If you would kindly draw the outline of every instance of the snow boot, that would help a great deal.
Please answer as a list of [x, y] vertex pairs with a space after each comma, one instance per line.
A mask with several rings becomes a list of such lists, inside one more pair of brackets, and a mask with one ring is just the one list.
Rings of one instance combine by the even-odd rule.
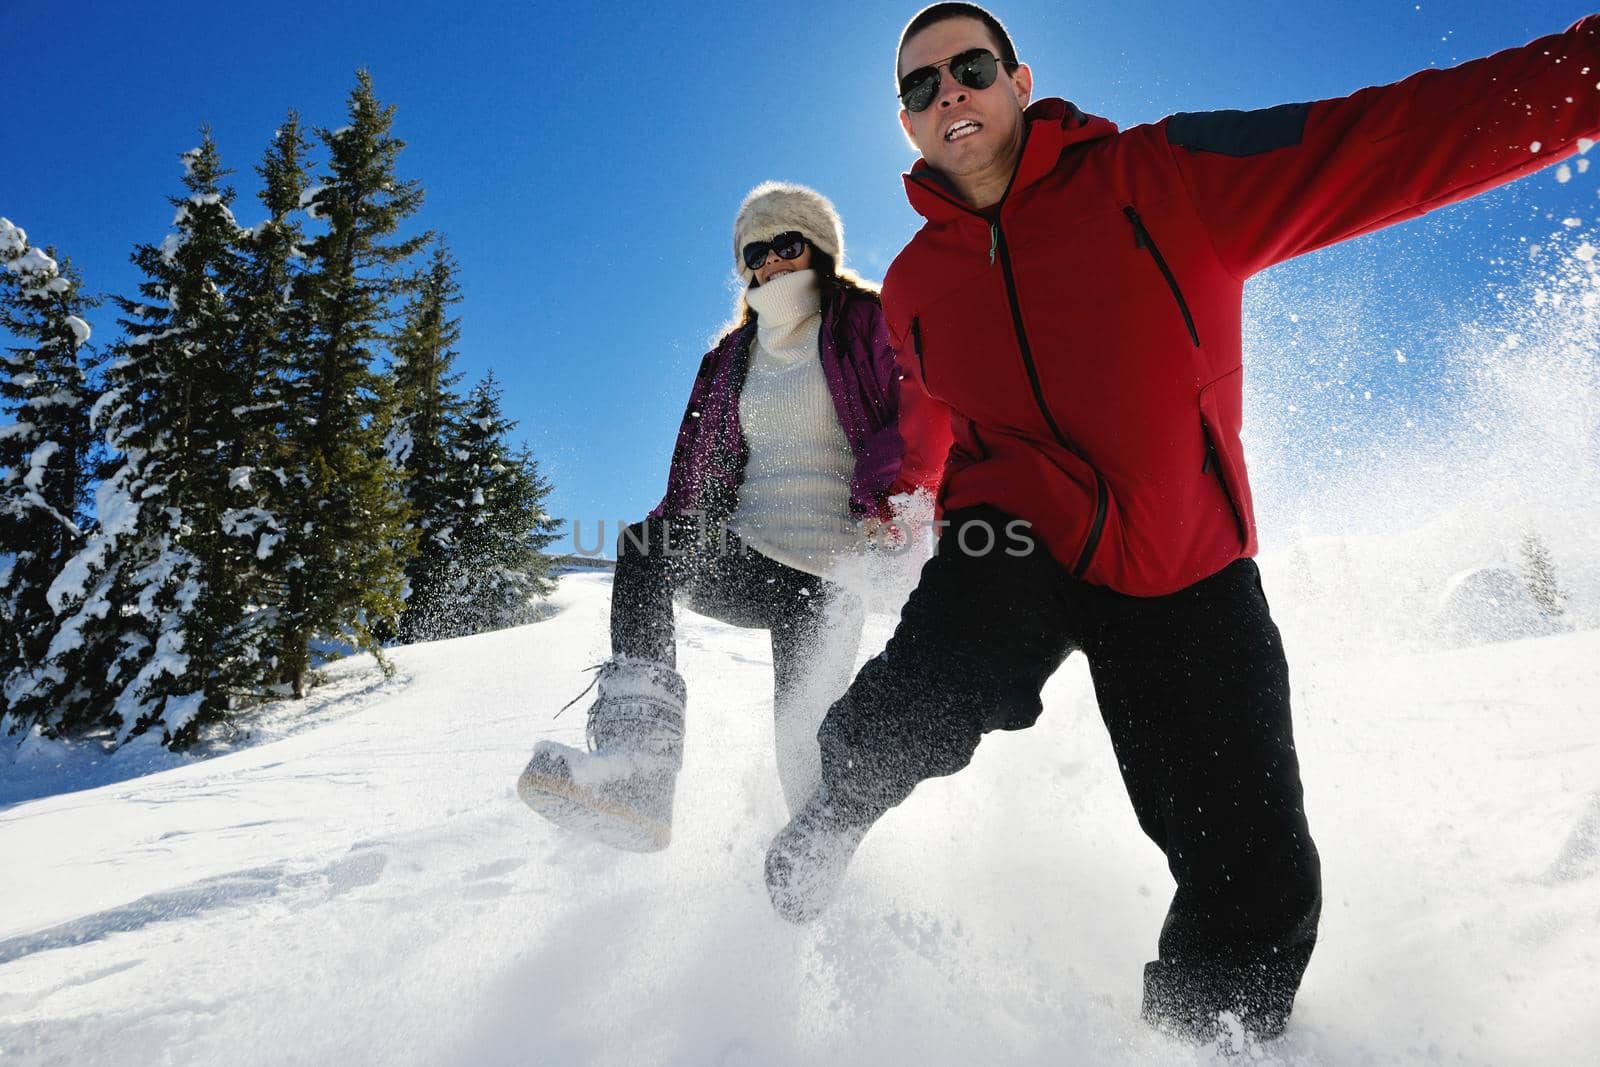
[[587, 715], [588, 752], [550, 741], [540, 741], [517, 783], [518, 794], [530, 807], [558, 825], [617, 848], [633, 851], [657, 851], [669, 845], [676, 777], [681, 766], [686, 694], [683, 678], [668, 665], [652, 661], [620, 657], [603, 664], [598, 679], [598, 696]]
[[849, 862], [873, 822], [848, 819], [823, 789], [818, 789], [772, 842], [765, 861], [765, 878], [771, 902], [780, 916], [797, 924], [817, 918], [832, 902], [842, 884]]

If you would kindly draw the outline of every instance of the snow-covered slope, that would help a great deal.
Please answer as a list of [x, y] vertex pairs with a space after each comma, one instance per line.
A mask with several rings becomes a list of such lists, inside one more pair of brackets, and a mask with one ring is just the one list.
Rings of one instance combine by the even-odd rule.
[[[512, 781], [536, 738], [580, 739], [582, 705], [552, 720], [604, 653], [609, 575], [565, 577], [551, 619], [513, 631], [397, 650], [398, 678], [384, 683], [363, 659], [342, 664], [309, 725], [215, 759], [0, 808], [0, 1058], [7, 1063], [470, 1063], [897, 1064], [1194, 1062], [1208, 1057], [1151, 1035], [1136, 1021], [1140, 966], [1151, 955], [1171, 881], [1128, 809], [1080, 658], [1050, 681], [1039, 727], [986, 740], [968, 772], [926, 785], [871, 833], [850, 875], [848, 900], [813, 928], [791, 928], [772, 914], [758, 875], [767, 840], [786, 818], [771, 761], [770, 655], [765, 635], [683, 615], [680, 660], [690, 685], [691, 726], [673, 846], [661, 855], [620, 854], [582, 843], [545, 824], [516, 801]], [[1307, 610], [1268, 560], [1269, 591], [1287, 627], [1310, 815], [1324, 859], [1327, 901], [1322, 936], [1289, 1037], [1257, 1055], [1304, 1063], [1595, 1061], [1600, 1051], [1600, 632], [1578, 632], [1452, 651], [1364, 656], [1295, 637]], [[0, 771], [19, 785], [47, 772], [25, 759]], [[863, 657], [882, 644], [892, 619], [873, 616]]]

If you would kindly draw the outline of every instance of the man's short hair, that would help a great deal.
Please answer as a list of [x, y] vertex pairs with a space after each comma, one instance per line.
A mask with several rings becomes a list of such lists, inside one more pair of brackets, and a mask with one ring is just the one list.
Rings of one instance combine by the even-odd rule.
[[897, 87], [901, 76], [900, 63], [907, 41], [916, 34], [936, 24], [956, 18], [970, 18], [982, 23], [997, 48], [997, 56], [1010, 70], [1018, 64], [1016, 50], [1010, 35], [996, 16], [976, 4], [961, 2], [939, 2], [924, 8], [910, 20], [901, 34], [896, 54], [895, 79]]

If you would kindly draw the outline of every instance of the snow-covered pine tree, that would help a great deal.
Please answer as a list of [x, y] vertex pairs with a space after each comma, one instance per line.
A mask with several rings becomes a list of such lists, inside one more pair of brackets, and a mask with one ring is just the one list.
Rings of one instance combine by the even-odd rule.
[[252, 622], [241, 580], [249, 574], [254, 541], [229, 533], [223, 520], [235, 491], [226, 462], [235, 451], [236, 409], [250, 404], [254, 383], [241, 376], [238, 320], [228, 302], [240, 272], [238, 249], [241, 233], [230, 209], [233, 195], [208, 129], [199, 147], [184, 154], [186, 195], [173, 198], [175, 231], [159, 245], [140, 245], [132, 257], [146, 279], [139, 285], [140, 299], [118, 299], [127, 340], [118, 346], [93, 413], [109, 447], [121, 460], [95, 494], [99, 526], [49, 590], [53, 605], [63, 619], [45, 665], [57, 676], [82, 680], [75, 700], [63, 701], [52, 727], [62, 734], [114, 725], [119, 741], [151, 731], [176, 748], [193, 742], [200, 726], [226, 716], [234, 695], [253, 686]]
[[393, 239], [401, 226], [419, 207], [424, 194], [417, 182], [399, 180], [394, 169], [404, 143], [391, 136], [394, 108], [377, 101], [368, 72], [362, 71], [348, 101], [350, 123], [336, 130], [317, 130], [330, 155], [328, 174], [302, 197], [311, 216], [327, 221], [327, 231], [309, 241], [305, 301], [311, 323], [289, 439], [306, 471], [307, 484], [289, 522], [290, 543], [285, 547], [299, 562], [281, 612], [283, 676], [297, 696], [304, 694], [313, 638], [343, 638], [377, 653], [374, 630], [393, 625], [403, 606], [404, 566], [414, 548], [398, 471], [384, 454], [384, 439], [392, 417], [383, 383], [373, 365], [377, 347], [387, 339], [392, 300], [408, 287], [403, 265], [430, 238]]
[[456, 635], [477, 633], [530, 622], [537, 618], [537, 602], [555, 587], [548, 557], [542, 551], [557, 538], [558, 521], [546, 511], [544, 503], [552, 488], [526, 449], [511, 451], [506, 439], [516, 424], [502, 415], [500, 388], [491, 371], [471, 392], [453, 458], [461, 465], [467, 490], [462, 499], [462, 513], [455, 526], [457, 546], [449, 590], [452, 603], [448, 618]]
[[1559, 585], [1550, 552], [1542, 537], [1537, 532], [1527, 531], [1521, 541], [1521, 575], [1539, 611], [1549, 620], [1558, 620], [1564, 615], [1566, 597]]
[[263, 182], [258, 196], [268, 215], [243, 237], [241, 271], [230, 298], [239, 326], [240, 379], [254, 382], [250, 401], [235, 408], [236, 430], [226, 462], [233, 495], [223, 521], [226, 532], [246, 540], [253, 558], [243, 561], [251, 571], [240, 583], [254, 614], [257, 638], [248, 653], [257, 664], [258, 687], [269, 692], [283, 680], [279, 656], [285, 643], [284, 610], [303, 560], [296, 551], [292, 516], [311, 486], [308, 465], [298, 446], [300, 419], [311, 399], [307, 353], [311, 318], [308, 308], [303, 227], [300, 219], [309, 185], [305, 162], [310, 145], [297, 113], [291, 109], [255, 170]]
[[388, 444], [388, 456], [406, 472], [405, 490], [417, 539], [417, 551], [406, 566], [408, 593], [397, 636], [406, 643], [445, 636], [454, 630], [447, 617], [454, 609], [449, 591], [453, 560], [458, 550], [454, 535], [473, 487], [462, 480], [467, 468], [455, 457], [455, 439], [460, 436], [463, 402], [454, 387], [461, 377], [452, 371], [461, 323], [448, 312], [460, 299], [455, 265], [442, 241], [435, 243], [428, 268], [419, 277], [393, 345], [391, 379], [399, 416]]
[[0, 217], [0, 330], [13, 341], [0, 356], [0, 733], [31, 727], [48, 709], [39, 672], [55, 630], [55, 617], [45, 596], [54, 578], [81, 547], [87, 522], [87, 492], [98, 447], [88, 414], [94, 398], [87, 380], [93, 361], [87, 345], [91, 332], [86, 316], [97, 302], [83, 293], [79, 275], [64, 257], [58, 264], [53, 247], [42, 251], [30, 245], [23, 230]]

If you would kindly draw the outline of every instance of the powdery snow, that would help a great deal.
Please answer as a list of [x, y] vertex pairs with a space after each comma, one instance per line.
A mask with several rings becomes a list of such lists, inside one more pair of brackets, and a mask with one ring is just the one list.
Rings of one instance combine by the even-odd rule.
[[[270, 715], [263, 731], [279, 739], [200, 762], [137, 743], [86, 773], [86, 789], [0, 808], [0, 854], [26, 859], [8, 870], [8, 906], [0, 916], [0, 1042], [9, 1062], [237, 1062], [894, 1064], [1202, 1062], [1208, 1058], [1149, 1033], [1137, 1022], [1139, 967], [1151, 954], [1171, 882], [1128, 808], [1080, 658], [1050, 681], [1039, 727], [987, 738], [967, 772], [927, 784], [871, 832], [849, 876], [847, 899], [814, 927], [793, 928], [772, 915], [759, 879], [764, 845], [786, 818], [771, 757], [770, 653], [766, 636], [683, 614], [679, 641], [692, 714], [672, 848], [642, 857], [583, 843], [528, 813], [511, 788], [533, 742], [543, 736], [581, 745], [582, 709], [552, 718], [605, 652], [609, 575], [565, 576], [548, 621], [496, 634], [395, 650], [399, 678], [385, 683], [364, 658], [341, 663], [298, 733]], [[1290, 642], [1309, 811], [1324, 858], [1327, 898], [1322, 935], [1289, 1037], [1257, 1056], [1277, 1063], [1574, 1062], [1600, 1050], [1590, 982], [1600, 961], [1600, 860], [1592, 846], [1600, 786], [1600, 633], [1585, 632], [1450, 652], [1336, 660]], [[0, 805], [49, 777], [35, 763], [55, 750], [29, 742], [0, 781]], [[1295, 616], [1287, 581], [1268, 573], [1278, 613]], [[884, 640], [891, 620], [873, 615], [863, 657]]]

